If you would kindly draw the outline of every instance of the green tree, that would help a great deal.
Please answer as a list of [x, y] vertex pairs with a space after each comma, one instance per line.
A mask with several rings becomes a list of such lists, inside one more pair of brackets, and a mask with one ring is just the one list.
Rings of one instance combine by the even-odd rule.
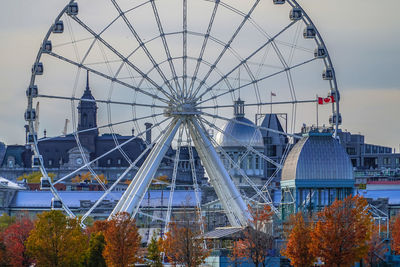
[[161, 245], [162, 240], [155, 237], [158, 235], [154, 234], [152, 235], [151, 241], [148, 247], [148, 251], [147, 258], [153, 262], [150, 265], [150, 266], [155, 267], [160, 267], [162, 266], [162, 262], [161, 249], [162, 243]]
[[102, 232], [95, 232], [91, 234], [90, 238], [89, 247], [86, 253], [86, 257], [85, 264], [88, 267], [106, 267], [106, 263], [104, 258], [102, 255], [103, 252], [106, 244], [104, 236]]
[[0, 232], [4, 231], [7, 227], [15, 222], [16, 218], [14, 217], [12, 217], [5, 213], [3, 213], [0, 217]]
[[38, 266], [54, 267], [63, 266], [81, 266], [84, 259], [85, 251], [87, 243], [87, 238], [82, 232], [79, 219], [66, 217], [60, 210], [52, 210], [38, 215], [34, 228], [31, 232], [26, 244], [28, 254], [32, 256], [35, 259]]

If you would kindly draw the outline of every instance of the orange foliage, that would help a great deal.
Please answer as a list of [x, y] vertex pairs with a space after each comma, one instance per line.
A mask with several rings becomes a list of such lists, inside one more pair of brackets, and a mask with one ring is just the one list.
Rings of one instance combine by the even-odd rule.
[[392, 242], [392, 246], [393, 252], [394, 250], [396, 254], [400, 254], [400, 215], [398, 215], [392, 220], [391, 229]]
[[290, 259], [292, 265], [296, 267], [306, 267], [311, 266], [315, 259], [310, 250], [309, 246], [311, 242], [311, 228], [304, 220], [303, 215], [300, 211], [298, 214], [292, 215], [290, 224], [292, 225], [292, 229], [290, 232], [286, 248], [282, 251], [282, 255]]
[[27, 239], [31, 230], [33, 229], [34, 225], [32, 221], [26, 216], [22, 216], [24, 217], [19, 218], [4, 231], [3, 235], [4, 241], [3, 241], [6, 249], [6, 253], [9, 260], [9, 264], [12, 266], [30, 266], [34, 261], [28, 256], [26, 252], [26, 248], [24, 243]]
[[107, 266], [114, 267], [123, 267], [132, 265], [138, 261], [139, 259], [137, 254], [140, 246], [141, 239], [138, 232], [138, 229], [133, 218], [131, 218], [129, 214], [124, 212], [116, 214], [113, 218], [106, 223], [106, 225], [102, 223], [94, 224], [94, 226], [103, 231], [106, 243], [103, 253]]
[[331, 206], [323, 208], [325, 209], [318, 213], [319, 220], [315, 225], [313, 232], [311, 234], [311, 240], [310, 247], [314, 255], [321, 258], [327, 266], [353, 266], [353, 264], [366, 256], [368, 252], [368, 246], [367, 241], [371, 239], [372, 219], [367, 208], [367, 202], [364, 198], [357, 196], [353, 197], [349, 195], [345, 200], [341, 201], [336, 200]]
[[[89, 172], [81, 174], [80, 174], [72, 178], [71, 181], [73, 183], [78, 183], [76, 184], [87, 182], [92, 183], [94, 179], [96, 182], [96, 178]], [[100, 180], [105, 184], [109, 183], [104, 175], [105, 174], [102, 174], [98, 175], [99, 180]]]
[[201, 236], [201, 232], [200, 228], [201, 224], [198, 219], [198, 215], [193, 215], [186, 210], [184, 210], [179, 221], [174, 220], [169, 224], [169, 228], [162, 243], [161, 241], [162, 250], [169, 261], [178, 264], [182, 264], [186, 266], [198, 266], [203, 263], [206, 258], [209, 254], [209, 250], [204, 247], [204, 240]]
[[247, 227], [243, 232], [243, 238], [235, 242], [232, 254], [233, 254], [232, 259], [246, 258], [251, 259], [256, 266], [260, 263], [265, 267], [265, 261], [268, 254], [268, 250], [272, 249], [273, 243], [274, 238], [272, 234], [272, 222], [271, 222], [273, 213], [268, 205], [264, 205], [262, 209], [254, 209], [249, 206], [249, 209], [253, 217], [250, 223], [253, 227]]
[[[367, 264], [367, 266], [377, 266], [379, 265], [380, 259], [378, 258], [384, 258], [384, 255], [387, 251], [385, 244], [382, 239], [379, 232], [379, 228], [377, 225], [373, 225], [372, 234], [371, 233], [371, 238], [368, 242], [368, 253], [365, 258], [364, 258]], [[386, 227], [382, 227], [380, 228], [384, 228]]]

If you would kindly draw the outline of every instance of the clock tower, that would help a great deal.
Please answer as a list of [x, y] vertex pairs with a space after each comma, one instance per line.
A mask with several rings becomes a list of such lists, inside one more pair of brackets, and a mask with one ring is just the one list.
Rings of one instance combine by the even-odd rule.
[[97, 127], [97, 106], [95, 98], [93, 96], [89, 86], [89, 70], [87, 74], [86, 88], [78, 106], [78, 129], [79, 139], [81, 143], [91, 154], [95, 152], [95, 144], [96, 138], [99, 133]]

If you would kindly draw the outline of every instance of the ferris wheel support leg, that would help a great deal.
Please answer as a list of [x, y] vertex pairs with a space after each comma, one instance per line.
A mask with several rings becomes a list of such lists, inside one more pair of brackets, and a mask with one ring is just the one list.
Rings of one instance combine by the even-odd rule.
[[117, 212], [127, 212], [133, 217], [135, 216], [139, 208], [141, 202], [146, 192], [149, 187], [154, 176], [161, 162], [170, 146], [175, 135], [181, 124], [181, 120], [176, 118], [171, 124], [160, 141], [153, 148], [140, 168], [118, 203], [108, 218], [111, 219]]
[[217, 195], [223, 207], [230, 222], [231, 226], [248, 226], [252, 218], [243, 199], [226, 170], [220, 158], [214, 148], [211, 142], [204, 132], [196, 118], [189, 121], [190, 128], [189, 126], [191, 136], [208, 175], [210, 182], [214, 188]]

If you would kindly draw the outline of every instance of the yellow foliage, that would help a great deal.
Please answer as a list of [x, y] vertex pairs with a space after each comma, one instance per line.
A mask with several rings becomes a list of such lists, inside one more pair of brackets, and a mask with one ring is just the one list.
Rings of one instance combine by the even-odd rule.
[[[71, 179], [71, 182], [74, 183], [83, 183], [87, 181], [87, 182], [92, 183], [94, 179], [95, 180], [96, 180], [94, 176], [89, 172], [85, 172], [87, 173], [80, 174]], [[97, 177], [105, 184], [109, 183], [108, 182], [107, 178], [103, 175], [105, 174], [101, 174]]]
[[[19, 181], [23, 181], [21, 180], [26, 179], [27, 183], [40, 183], [40, 180], [43, 175], [42, 174], [40, 171], [35, 171], [37, 172], [27, 173], [29, 174], [24, 173], [23, 175], [18, 177], [17, 180]], [[48, 173], [48, 175], [51, 179], [52, 183], [53, 181], [53, 180], [56, 175], [55, 173]]]

